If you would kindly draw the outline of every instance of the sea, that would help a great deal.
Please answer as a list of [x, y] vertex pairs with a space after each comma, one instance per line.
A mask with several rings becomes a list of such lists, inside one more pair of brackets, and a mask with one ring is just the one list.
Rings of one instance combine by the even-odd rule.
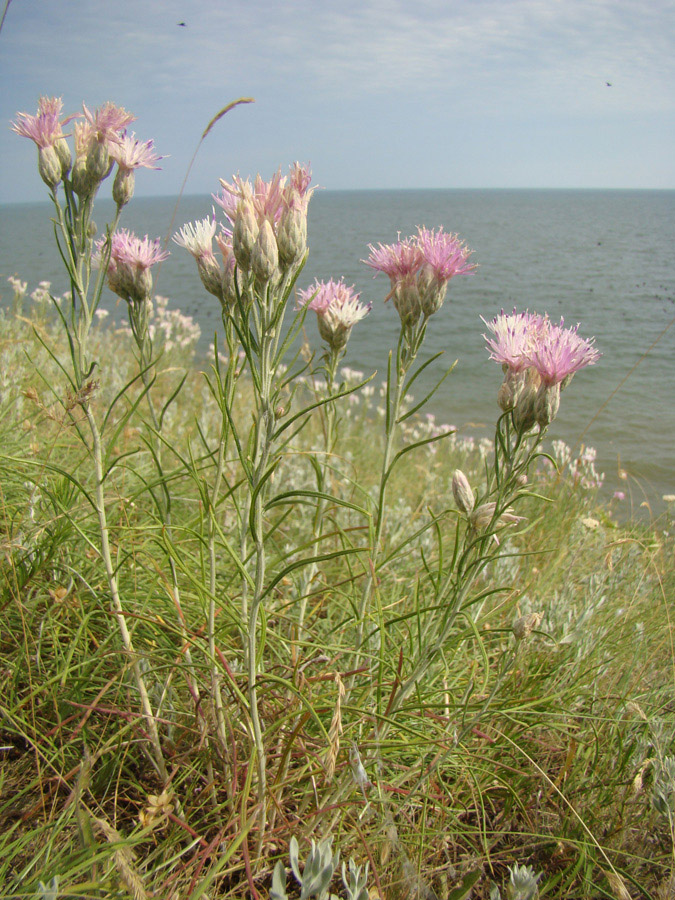
[[[444, 353], [415, 386], [419, 395], [456, 360], [457, 365], [428, 404], [428, 412], [466, 436], [492, 437], [498, 410], [496, 400], [501, 368], [489, 359], [484, 340], [485, 322], [502, 310], [531, 310], [579, 327], [580, 335], [594, 338], [602, 356], [597, 364], [578, 373], [564, 392], [559, 415], [549, 430], [551, 440], [565, 440], [575, 452], [591, 446], [597, 451], [596, 469], [605, 475], [602, 491], [610, 503], [657, 516], [668, 504], [662, 497], [675, 494], [675, 191], [593, 190], [421, 190], [333, 191], [319, 189], [312, 198], [309, 215], [309, 258], [297, 286], [306, 288], [314, 279], [345, 278], [373, 308], [367, 318], [354, 327], [344, 365], [383, 380], [389, 351], [396, 346], [399, 319], [391, 303], [384, 303], [389, 288], [386, 276], [377, 276], [364, 264], [369, 244], [390, 243], [424, 225], [458, 233], [473, 251], [474, 274], [453, 279], [444, 307], [430, 320], [423, 354]], [[64, 293], [68, 285], [54, 244], [50, 204], [0, 205], [0, 305], [8, 306], [13, 295], [6, 278], [15, 274], [29, 283], [29, 294], [40, 281], [50, 281], [53, 293]], [[172, 254], [160, 270], [155, 290], [199, 323], [202, 334], [198, 352], [206, 354], [215, 334], [222, 329], [217, 301], [202, 289], [192, 257], [171, 243]], [[206, 195], [175, 198], [135, 198], [124, 211], [122, 224], [140, 234], [164, 238], [185, 223], [211, 214], [213, 199]], [[113, 216], [112, 202], [100, 201], [93, 216], [101, 227]], [[311, 342], [321, 351], [315, 323], [308, 317], [305, 327]], [[111, 294], [103, 302], [117, 316], [122, 312]]]

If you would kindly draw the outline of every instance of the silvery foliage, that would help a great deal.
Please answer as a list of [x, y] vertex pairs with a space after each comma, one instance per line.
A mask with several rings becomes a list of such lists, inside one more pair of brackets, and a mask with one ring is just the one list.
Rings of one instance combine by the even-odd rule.
[[[296, 837], [291, 838], [289, 849], [289, 856], [292, 871], [301, 888], [300, 900], [308, 900], [312, 898], [319, 900], [326, 900], [336, 898], [335, 894], [329, 894], [329, 887], [339, 862], [339, 851], [333, 855], [332, 846], [332, 836], [317, 843], [312, 840], [310, 852], [302, 872], [300, 872], [299, 847]], [[368, 871], [367, 863], [363, 870], [350, 859], [348, 869], [343, 862], [342, 869], [342, 878], [348, 900], [368, 900], [368, 892], [366, 886]], [[274, 869], [272, 885], [270, 892], [270, 900], [288, 900], [286, 889], [286, 871], [282, 862], [278, 861]]]
[[[508, 884], [506, 888], [506, 900], [535, 900], [538, 896], [538, 882], [542, 873], [536, 876], [531, 866], [521, 866], [517, 863], [514, 867], [509, 867], [510, 875]], [[498, 886], [492, 883], [489, 896], [490, 900], [502, 900], [502, 895]]]
[[38, 889], [34, 896], [35, 900], [57, 900], [58, 896], [59, 876], [54, 876], [47, 885], [41, 881], [39, 882]]

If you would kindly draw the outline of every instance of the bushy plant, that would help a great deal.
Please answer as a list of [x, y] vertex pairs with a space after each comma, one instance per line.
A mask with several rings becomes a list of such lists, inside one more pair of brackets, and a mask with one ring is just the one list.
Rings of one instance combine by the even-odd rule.
[[[191, 365], [197, 330], [153, 293], [151, 269], [167, 255], [159, 242], [118, 228], [123, 208], [132, 199], [134, 169], [159, 161], [151, 146], [125, 134], [132, 116], [110, 103], [75, 122], [75, 161], [63, 136], [60, 100], [41, 98], [37, 116], [19, 115], [14, 130], [36, 141], [40, 174], [49, 189], [70, 292], [59, 299], [43, 286], [54, 312], [2, 319], [4, 330], [29, 346], [35, 369], [12, 354], [13, 383], [3, 383], [3, 643], [6, 740], [22, 813], [6, 803], [5, 860], [0, 869], [10, 892], [120, 891], [178, 897], [286, 895], [285, 848], [302, 898], [338, 891], [366, 900], [368, 876], [381, 894], [483, 896], [534, 897], [537, 891], [591, 897], [599, 884], [666, 883], [672, 842], [672, 734], [663, 739], [655, 762], [644, 745], [642, 722], [626, 706], [647, 678], [653, 710], [666, 705], [668, 644], [645, 613], [664, 592], [664, 536], [621, 532], [607, 510], [590, 517], [588, 493], [598, 487], [592, 454], [546, 453], [545, 437], [573, 375], [599, 358], [593, 343], [544, 315], [502, 312], [486, 323], [489, 354], [503, 369], [494, 442], [469, 443], [422, 413], [433, 392], [413, 400], [419, 377], [439, 361], [423, 349], [435, 316], [446, 313], [449, 282], [473, 269], [469, 251], [457, 235], [422, 227], [411, 237], [370, 248], [366, 264], [385, 275], [401, 327], [382, 386], [342, 366], [353, 327], [367, 327], [368, 308], [344, 281], [329, 279], [296, 291], [306, 257], [310, 170], [296, 162], [287, 176], [221, 181], [222, 224], [213, 215], [182, 227], [173, 239], [194, 257], [202, 285], [221, 305], [223, 328], [204, 376]], [[115, 218], [98, 238], [91, 214], [98, 190], [114, 169]], [[128, 309], [128, 325], [113, 334], [98, 309], [105, 279]], [[323, 348], [319, 359], [300, 340], [308, 312], [315, 312]], [[648, 814], [659, 849], [653, 861], [632, 830]], [[651, 779], [651, 805], [629, 790], [636, 771]], [[350, 860], [336, 888], [336, 844]], [[14, 278], [14, 308], [21, 310], [26, 287]], [[312, 847], [301, 872], [297, 834]], [[614, 778], [602, 770], [613, 758]]]

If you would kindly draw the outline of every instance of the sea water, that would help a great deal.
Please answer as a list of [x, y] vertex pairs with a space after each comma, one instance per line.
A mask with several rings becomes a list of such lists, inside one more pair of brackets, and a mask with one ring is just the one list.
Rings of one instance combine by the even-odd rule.
[[[399, 322], [392, 303], [383, 303], [389, 289], [388, 279], [364, 265], [369, 243], [391, 242], [423, 225], [457, 232], [474, 251], [475, 273], [452, 280], [445, 304], [429, 323], [424, 353], [445, 352], [443, 357], [415, 387], [418, 394], [429, 388], [444, 366], [458, 364], [428, 405], [438, 422], [453, 425], [466, 435], [491, 437], [497, 414], [496, 395], [501, 379], [500, 366], [489, 360], [483, 338], [484, 322], [503, 308], [544, 312], [571, 325], [581, 322], [580, 335], [594, 337], [602, 356], [598, 364], [578, 373], [562, 397], [561, 410], [550, 431], [551, 438], [597, 448], [597, 469], [606, 473], [604, 492], [629, 491], [636, 506], [645, 498], [657, 512], [663, 494], [675, 494], [675, 325], [667, 329], [675, 314], [675, 191], [473, 190], [338, 192], [318, 190], [311, 201], [309, 219], [310, 256], [298, 285], [305, 288], [314, 278], [346, 278], [372, 306], [371, 314], [354, 328], [344, 363], [352, 368], [385, 377], [388, 351], [396, 344]], [[6, 305], [13, 295], [5, 278], [15, 274], [29, 282], [29, 293], [41, 280], [49, 280], [55, 293], [66, 292], [67, 282], [54, 243], [49, 204], [0, 206], [0, 302]], [[193, 259], [181, 248], [171, 244], [172, 255], [160, 270], [157, 291], [170, 297], [171, 305], [194, 317], [202, 328], [200, 350], [204, 352], [221, 326], [218, 302], [202, 289]], [[123, 213], [123, 224], [141, 234], [165, 237], [185, 223], [210, 214], [214, 201], [208, 196], [183, 197], [176, 212], [174, 198], [135, 199]], [[111, 202], [101, 201], [95, 209], [95, 219], [102, 227], [114, 211]], [[321, 345], [311, 315], [306, 322], [306, 332], [318, 351]], [[121, 314], [113, 296], [106, 297], [106, 307]]]

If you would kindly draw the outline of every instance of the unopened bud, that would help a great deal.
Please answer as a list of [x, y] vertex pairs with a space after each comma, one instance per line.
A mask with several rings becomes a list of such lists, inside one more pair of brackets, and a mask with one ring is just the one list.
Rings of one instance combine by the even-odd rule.
[[547, 386], [542, 384], [537, 393], [534, 403], [534, 412], [537, 423], [543, 428], [548, 426], [555, 418], [559, 409], [560, 403], [560, 385], [556, 384], [551, 386]]
[[419, 290], [415, 280], [408, 280], [396, 282], [392, 292], [392, 298], [396, 309], [400, 317], [402, 325], [407, 326], [415, 325], [421, 316], [421, 307], [419, 295]]
[[306, 211], [300, 206], [287, 208], [282, 214], [277, 230], [277, 243], [280, 262], [285, 268], [289, 268], [301, 260], [307, 247], [307, 220]]
[[516, 638], [520, 641], [526, 638], [538, 627], [541, 622], [543, 617], [543, 613], [531, 613], [520, 617], [515, 620], [512, 625], [512, 631]]
[[259, 228], [251, 200], [244, 200], [239, 204], [235, 219], [232, 240], [232, 245], [235, 258], [240, 268], [247, 272], [251, 265], [251, 257], [259, 232]]
[[418, 288], [422, 313], [428, 317], [432, 315], [440, 309], [447, 293], [447, 281], [439, 280], [435, 275], [431, 267], [427, 265], [422, 270], [418, 279]]
[[457, 469], [454, 473], [452, 483], [452, 490], [455, 501], [457, 505], [465, 514], [471, 514], [475, 504], [475, 498], [472, 490], [467, 478], [461, 470]]
[[86, 166], [91, 185], [97, 185], [109, 174], [111, 166], [111, 161], [106, 141], [93, 140], [91, 144], [87, 157]]
[[135, 175], [133, 169], [127, 169], [119, 167], [114, 180], [112, 192], [113, 199], [120, 210], [125, 205], [133, 198], [135, 183]]
[[137, 268], [135, 273], [134, 282], [134, 299], [144, 303], [150, 300], [153, 282], [150, 270], [146, 268]]
[[89, 193], [92, 183], [87, 171], [87, 167], [86, 158], [78, 157], [73, 166], [71, 179], [74, 191], [79, 197], [83, 197]]
[[251, 256], [251, 268], [255, 277], [261, 282], [266, 283], [274, 279], [278, 274], [279, 255], [275, 236], [271, 223], [265, 218], [260, 228]]
[[519, 398], [525, 384], [526, 375], [522, 372], [515, 372], [506, 367], [506, 372], [504, 380], [499, 390], [497, 399], [500, 407], [505, 412], [514, 408]]
[[62, 165], [57, 152], [53, 145], [38, 149], [38, 167], [39, 173], [43, 181], [52, 189], [56, 188], [62, 179]]
[[535, 369], [531, 368], [527, 370], [524, 380], [524, 385], [516, 403], [513, 413], [514, 423], [518, 432], [523, 434], [532, 429], [536, 422], [535, 407], [535, 402], [540, 382], [540, 378]]
[[66, 178], [71, 168], [72, 160], [70, 148], [65, 138], [62, 137], [57, 140], [54, 146], [62, 168], [62, 177]]
[[207, 291], [223, 302], [223, 285], [222, 272], [217, 260], [213, 254], [210, 255], [206, 254], [197, 259], [198, 272], [203, 285]]

